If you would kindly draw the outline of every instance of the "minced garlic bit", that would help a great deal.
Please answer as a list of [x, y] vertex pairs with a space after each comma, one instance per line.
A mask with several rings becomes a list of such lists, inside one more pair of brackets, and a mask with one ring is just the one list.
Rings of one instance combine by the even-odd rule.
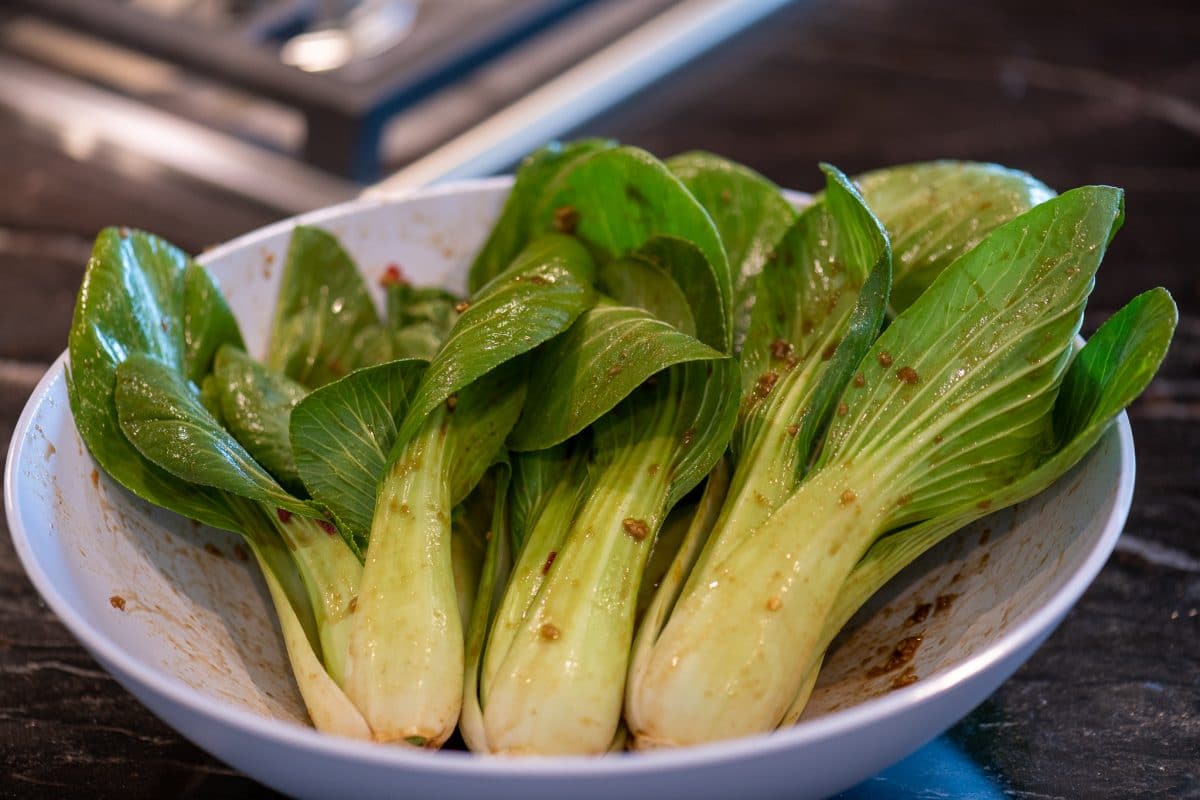
[[577, 227], [580, 219], [578, 211], [574, 207], [569, 205], [565, 205], [555, 209], [553, 213], [553, 222], [555, 230], [561, 233], [568, 234], [573, 234]]
[[754, 390], [754, 396], [760, 399], [766, 397], [777, 383], [779, 376], [777, 372], [769, 371], [760, 376], [757, 380]]
[[633, 518], [625, 518], [622, 523], [624, 529], [635, 541], [642, 541], [649, 533], [649, 527], [645, 521]]

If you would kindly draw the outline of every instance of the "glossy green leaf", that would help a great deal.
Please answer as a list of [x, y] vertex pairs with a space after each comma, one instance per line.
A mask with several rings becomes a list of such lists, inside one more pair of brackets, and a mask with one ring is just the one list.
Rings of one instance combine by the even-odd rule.
[[312, 392], [296, 406], [291, 415], [290, 436], [299, 474], [312, 497], [332, 511], [338, 521], [338, 529], [360, 558], [367, 548], [379, 480], [385, 469], [387, 455], [395, 442], [397, 429], [426, 365], [420, 360], [402, 360], [362, 369]]
[[935, 516], [971, 499], [981, 502], [1031, 469], [1052, 445], [1051, 413], [1058, 387], [1071, 355], [1071, 342], [1080, 326], [1083, 308], [1105, 248], [1122, 221], [1122, 193], [1109, 187], [1084, 187], [1045, 202], [993, 231], [982, 243], [946, 269], [923, 295], [889, 326], [860, 365], [864, 385], [847, 387], [841, 399], [848, 412], [834, 419], [821, 459], [822, 463], [870, 462], [876, 469], [875, 485], [895, 498], [887, 521], [895, 526]]
[[387, 324], [391, 334], [391, 349], [393, 358], [418, 358], [426, 360], [432, 359], [448, 335], [458, 317], [456, 309], [459, 299], [449, 292], [435, 287], [415, 287], [402, 282], [388, 284], [386, 294]]
[[724, 342], [731, 343], [733, 293], [729, 262], [717, 228], [703, 207], [662, 163], [646, 152], [635, 148], [623, 147], [596, 152], [577, 160], [547, 188], [536, 216], [544, 229], [570, 232], [594, 249], [609, 258], [622, 256], [640, 248], [655, 236], [669, 236], [691, 242], [703, 253], [712, 270], [719, 293], [725, 328]]
[[1167, 290], [1158, 288], [1139, 295], [1101, 326], [1071, 362], [1055, 403], [1054, 415], [1060, 440], [1058, 448], [1038, 466], [992, 496], [985, 508], [974, 502], [876, 541], [841, 588], [824, 630], [822, 652], [856, 611], [880, 588], [925, 551], [974, 520], [1030, 498], [1047, 488], [1073, 467], [1093, 448], [1117, 415], [1145, 390], [1165, 358], [1179, 314]]
[[215, 488], [307, 516], [319, 516], [313, 508], [286, 492], [218, 422], [207, 410], [181, 373], [150, 355], [133, 352], [116, 370], [115, 402], [122, 431], [143, 456], [183, 481]]
[[226, 423], [223, 418], [223, 412], [221, 406], [221, 386], [215, 375], [211, 372], [201, 380], [199, 387], [199, 399], [204, 406], [223, 427]]
[[506, 201], [500, 217], [470, 268], [468, 286], [472, 294], [507, 269], [540, 228], [535, 225], [534, 212], [544, 191], [563, 169], [582, 156], [616, 146], [614, 141], [602, 139], [584, 139], [566, 143], [551, 142], [525, 158], [517, 170], [514, 185]]
[[734, 332], [739, 345], [745, 333], [753, 303], [755, 279], [771, 256], [776, 244], [796, 220], [796, 211], [774, 184], [747, 167], [706, 152], [690, 152], [668, 159], [666, 164], [711, 216], [719, 232], [728, 256], [734, 291]]
[[[717, 350], [728, 353], [727, 330], [721, 292], [715, 273], [703, 252], [691, 242], [670, 236], [655, 236], [629, 255], [603, 265], [599, 277], [600, 286], [620, 304], [639, 307]], [[634, 264], [657, 268], [658, 274], [663, 273], [673, 281], [686, 304], [686, 309], [676, 307], [679, 301], [678, 295], [668, 284], [661, 287], [662, 294], [656, 295], [637, 285], [640, 281], [638, 273], [622, 276], [623, 265]], [[685, 326], [690, 319], [693, 330], [675, 323], [678, 318]]]
[[795, 439], [795, 450], [798, 456], [795, 466], [796, 480], [803, 477], [808, 461], [837, 407], [838, 400], [846, 386], [851, 382], [856, 369], [878, 335], [886, 313], [890, 284], [890, 258], [883, 258], [875, 267], [859, 294], [858, 300], [847, 322], [844, 335], [836, 350], [816, 381], [808, 398]]
[[279, 373], [271, 371], [240, 350], [226, 346], [218, 350], [213, 372], [219, 385], [221, 413], [217, 419], [260, 465], [264, 466], [290, 493], [300, 494], [304, 492], [289, 439], [289, 420], [292, 410], [309, 392], [306, 388]]
[[599, 272], [598, 288], [617, 305], [643, 310], [650, 316], [691, 337], [696, 337], [696, 324], [686, 296], [674, 278], [663, 267], [648, 261], [631, 257], [626, 257], [613, 260], [602, 266]]
[[504, 363], [458, 392], [446, 433], [451, 504], [459, 504], [473, 490], [488, 468], [495, 463], [508, 436], [519, 416], [526, 397], [526, 366], [524, 359], [515, 359]]
[[274, 316], [267, 365], [312, 389], [343, 376], [360, 363], [356, 339], [364, 330], [379, 324], [375, 308], [357, 267], [332, 234], [314, 227], [297, 226], [292, 234]]
[[244, 346], [236, 320], [215, 281], [205, 268], [190, 262], [184, 272], [183, 318], [184, 362], [188, 379], [198, 385], [211, 370], [218, 349], [228, 345], [243, 351]]
[[950, 161], [936, 161], [884, 168], [858, 176], [856, 182], [871, 208], [883, 222], [892, 240], [895, 268], [892, 308], [898, 313], [911, 305], [942, 271], [956, 259], [976, 246], [993, 229], [1055, 195], [1051, 189], [1026, 173], [992, 164]]
[[843, 173], [828, 165], [822, 165], [827, 184], [821, 200], [805, 210], [776, 246], [776, 258], [766, 265], [756, 284], [755, 294], [757, 298], [741, 355], [743, 366], [743, 392], [750, 394], [762, 373], [771, 370], [778, 372], [815, 359], [829, 360], [841, 340], [845, 325], [860, 289], [873, 269], [891, 253], [884, 228]]
[[565, 236], [545, 235], [531, 242], [507, 270], [481, 289], [459, 317], [446, 341], [428, 367], [401, 428], [400, 439], [407, 440], [415, 434], [428, 414], [453, 394], [501, 364], [526, 352], [566, 330], [584, 310], [594, 302], [594, 266], [590, 257], [577, 241]]
[[804, 211], [777, 248], [777, 256], [758, 277], [758, 299], [742, 354], [742, 396], [739, 422], [733, 442], [735, 468], [727, 501], [688, 584], [713, 580], [706, 569], [719, 562], [793, 494], [848, 382], [879, 331], [887, 303], [891, 262], [887, 236], [847, 178], [834, 168], [824, 164], [827, 186], [823, 199]]
[[[183, 252], [151, 234], [109, 228], [97, 236], [75, 307], [69, 342], [68, 394], [75, 423], [88, 449], [104, 471], [131, 492], [145, 500], [215, 527], [238, 531], [242, 526], [220, 493], [207, 487], [190, 487], [143, 457], [121, 432], [114, 397], [117, 366], [132, 353], [142, 353], [183, 369], [185, 346], [182, 328], [185, 273], [190, 262]], [[215, 331], [221, 328], [197, 325], [195, 331]]]
[[1165, 357], [1178, 320], [1178, 311], [1168, 291], [1157, 287], [1137, 296], [1105, 322], [1092, 336], [1073, 360], [1064, 378], [1054, 409], [1055, 432], [1061, 442], [1085, 439], [1103, 429], [1106, 423], [1141, 394], [1153, 378]]
[[726, 359], [721, 353], [642, 310], [604, 300], [583, 313], [566, 333], [554, 339], [537, 353], [529, 382], [540, 389], [530, 396], [522, 416], [509, 441], [513, 450], [539, 450], [564, 441], [593, 423], [649, 378], [669, 366], [686, 362]]

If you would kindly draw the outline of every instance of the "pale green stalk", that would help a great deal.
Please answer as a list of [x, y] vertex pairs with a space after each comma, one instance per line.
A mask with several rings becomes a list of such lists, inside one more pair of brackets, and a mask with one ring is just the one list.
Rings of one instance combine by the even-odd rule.
[[451, 564], [450, 526], [451, 498], [444, 440], [448, 414], [444, 406], [435, 410], [389, 469], [379, 491], [349, 643], [346, 692], [367, 720], [376, 741], [411, 743], [420, 746], [438, 746], [451, 734], [458, 717], [462, 694], [463, 634]]
[[[797, 695], [807, 674], [779, 652], [804, 653], [813, 650], [839, 587], [873, 539], [874, 529], [892, 502], [891, 496], [846, 503], [840, 499], [850, 485], [869, 486], [868, 477], [840, 467], [812, 475], [767, 523], [747, 537], [727, 559], [709, 571], [709, 583], [682, 595], [644, 667], [641, 686], [654, 689], [640, 692], [628, 718], [639, 748], [686, 745], [752, 734], [774, 726]], [[708, 640], [708, 647], [697, 647], [698, 639]]]
[[574, 469], [553, 487], [531, 529], [527, 533], [509, 577], [502, 602], [491, 624], [484, 656], [481, 700], [486, 703], [487, 693], [525, 620], [567, 537], [582, 493], [585, 476], [583, 470]]
[[676, 442], [666, 438], [669, 425], [661, 425], [636, 444], [618, 451], [598, 476], [546, 578], [502, 658], [490, 681], [485, 674], [483, 715], [488, 745], [492, 752], [515, 754], [601, 754], [609, 748], [619, 725], [625, 674], [631, 641], [638, 585], [655, 536], [663, 520], [671, 481], [667, 469], [661, 468]]
[[363, 567], [336, 531], [324, 528], [315, 520], [293, 515], [284, 523], [275, 512], [264, 510], [266, 515], [291, 552], [304, 584], [316, 619], [324, 665], [330, 676], [339, 686], [344, 685], [349, 638], [352, 622], [351, 603], [358, 594]]
[[890, 529], [958, 514], [968, 506], [990, 507], [1052, 450], [1054, 407], [1096, 267], [1121, 218], [1121, 193], [1102, 187], [1087, 187], [1061, 196], [1005, 225], [942, 274], [926, 294], [894, 321], [857, 366], [866, 379], [846, 387], [817, 463], [789, 499], [719, 561], [711, 561], [681, 596], [631, 690], [627, 720], [640, 746], [687, 745], [770, 730], [798, 705], [826, 643], [824, 632], [848, 576], [875, 541]]

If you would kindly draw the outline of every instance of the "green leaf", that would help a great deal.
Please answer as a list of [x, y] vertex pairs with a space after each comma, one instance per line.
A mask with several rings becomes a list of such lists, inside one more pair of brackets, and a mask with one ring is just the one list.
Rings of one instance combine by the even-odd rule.
[[[109, 228], [98, 234], [74, 311], [69, 341], [68, 393], [75, 423], [90, 452], [105, 472], [138, 497], [209, 525], [237, 532], [242, 526], [220, 493], [207, 487], [190, 487], [143, 457], [121, 431], [114, 398], [117, 366], [132, 353], [141, 353], [183, 369], [185, 346], [182, 328], [185, 273], [190, 263], [187, 255], [163, 240], [146, 233]], [[196, 325], [195, 331], [215, 330], [207, 325]], [[209, 336], [197, 336], [194, 341], [209, 341]]]
[[267, 365], [312, 389], [343, 376], [359, 363], [355, 339], [363, 330], [379, 323], [375, 308], [358, 269], [333, 235], [318, 228], [297, 225], [292, 235], [273, 322]]
[[855, 463], [855, 469], [873, 468], [875, 488], [893, 497], [888, 527], [929, 518], [968, 501], [982, 502], [1034, 466], [1052, 444], [1051, 414], [1058, 387], [1071, 355], [1071, 342], [1079, 328], [1083, 307], [1105, 248], [1122, 219], [1122, 192], [1110, 187], [1083, 187], [1046, 202], [996, 229], [978, 246], [946, 269], [923, 295], [890, 325], [860, 365], [864, 386], [849, 385], [841, 398], [848, 413], [834, 418], [820, 463]]
[[760, 376], [769, 369], [779, 371], [816, 358], [829, 360], [841, 339], [843, 329], [860, 290], [872, 270], [891, 253], [884, 228], [843, 173], [828, 165], [821, 165], [828, 184], [821, 200], [804, 210], [776, 247], [776, 257], [766, 265], [756, 284], [756, 301], [741, 356], [743, 367], [743, 393], [751, 393]]
[[734, 361], [726, 359], [705, 363], [685, 363], [669, 368], [628, 396], [611, 411], [597, 419], [593, 426], [594, 444], [593, 464], [602, 467], [625, 451], [650, 438], [660, 443], [662, 455], [660, 469], [665, 470], [668, 488], [666, 510], [671, 508], [709, 473], [727, 446], [736, 420], [737, 399], [736, 395], [737, 367]]
[[740, 416], [733, 443], [735, 469], [722, 513], [702, 553], [697, 557], [689, 584], [710, 582], [709, 567], [719, 563], [792, 495], [810, 463], [812, 451], [821, 438], [843, 390], [877, 334], [886, 308], [890, 278], [890, 252], [885, 232], [846, 177], [834, 168], [823, 164], [827, 185], [823, 198], [803, 212], [777, 248], [777, 256], [758, 277], [758, 298], [742, 353], [742, 389]]
[[795, 439], [795, 446], [799, 459], [796, 463], [796, 480], [802, 479], [810, 456], [823, 434], [837, 406], [838, 399], [852, 377], [857, 367], [877, 337], [885, 317], [890, 286], [891, 270], [891, 259], [885, 254], [874, 268], [863, 287], [846, 326], [844, 335], [833, 355], [815, 383]]
[[776, 244], [797, 218], [796, 211], [774, 184], [747, 167], [706, 152], [690, 152], [668, 159], [666, 164], [711, 216], [718, 230], [728, 256], [734, 291], [734, 333], [739, 344], [744, 336], [753, 303], [755, 279], [769, 259]]
[[1077, 464], [1108, 429], [1114, 418], [1145, 390], [1165, 358], [1178, 317], [1175, 305], [1166, 289], [1157, 288], [1139, 295], [1102, 325], [1071, 362], [1055, 403], [1054, 415], [1061, 444], [1046, 460], [992, 496], [985, 508], [975, 502], [880, 539], [867, 552], [842, 587], [824, 629], [822, 652], [842, 627], [877, 590], [928, 549], [976, 519], [1028, 499], [1044, 490]]
[[453, 394], [501, 364], [530, 350], [567, 329], [583, 310], [594, 302], [594, 266], [591, 259], [578, 242], [564, 236], [546, 235], [531, 242], [509, 269], [482, 288], [459, 317], [446, 341], [427, 369], [402, 426], [399, 438], [405, 442], [414, 435], [430, 412]]
[[539, 388], [529, 398], [524, 412], [509, 441], [509, 446], [517, 451], [542, 449], [564, 441], [593, 423], [649, 378], [669, 366], [690, 361], [704, 361], [727, 358], [717, 351], [641, 310], [603, 300], [584, 313], [567, 332], [551, 341], [537, 354], [530, 378], [531, 385]]
[[935, 161], [887, 168], [866, 173], [856, 178], [860, 190], [891, 236], [895, 262], [892, 308], [898, 313], [911, 305], [942, 271], [956, 259], [976, 246], [993, 229], [1055, 195], [1051, 189], [1028, 174], [991, 164], [949, 161]]
[[221, 386], [215, 375], [211, 372], [204, 376], [199, 387], [200, 391], [199, 396], [201, 402], [208, 411], [224, 427], [226, 423], [223, 418], [223, 412], [221, 406]]
[[515, 359], [500, 365], [460, 391], [449, 422], [446, 437], [448, 452], [450, 494], [451, 504], [459, 504], [472, 491], [489, 467], [496, 462], [505, 440], [519, 416], [526, 397], [526, 359]]
[[144, 457], [184, 481], [218, 489], [307, 516], [319, 516], [312, 507], [288, 494], [210, 414], [182, 375], [175, 369], [147, 354], [133, 353], [117, 367], [115, 401], [122, 431]]
[[706, 211], [669, 170], [650, 154], [635, 148], [624, 147], [599, 151], [577, 160], [547, 188], [536, 216], [544, 230], [558, 230], [572, 233], [595, 250], [611, 258], [622, 256], [640, 248], [655, 236], [669, 236], [691, 242], [703, 253], [712, 270], [721, 301], [722, 317], [725, 322], [722, 350], [728, 351], [732, 336], [733, 291], [728, 258], [716, 227]]
[[291, 411], [308, 393], [308, 389], [278, 373], [272, 372], [239, 349], [225, 346], [218, 351], [213, 372], [217, 381], [221, 411], [217, 421], [227, 429], [257, 462], [263, 466], [292, 494], [303, 494], [303, 488], [292, 451], [288, 428]]
[[387, 323], [390, 330], [393, 358], [417, 358], [428, 360], [434, 356], [448, 335], [458, 317], [456, 309], [459, 299], [449, 292], [435, 287], [415, 287], [403, 282], [388, 283], [386, 295]]
[[377, 484], [385, 470], [387, 455], [395, 442], [397, 429], [426, 365], [419, 360], [401, 360], [358, 370], [311, 393], [296, 406], [291, 415], [290, 436], [299, 474], [312, 497], [332, 511], [338, 522], [338, 529], [360, 559], [368, 544], [377, 491]]
[[[655, 236], [624, 258], [604, 265], [600, 273], [600, 284], [609, 290], [609, 283], [620, 282], [626, 286], [608, 291], [620, 304], [636, 306], [644, 309], [717, 350], [729, 352], [726, 336], [727, 328], [720, 287], [715, 272], [702, 251], [691, 242], [670, 236]], [[683, 296], [688, 309], [671, 309], [665, 302], [669, 295], [672, 305], [679, 302], [670, 287], [662, 287], [667, 295], [660, 298], [646, 295], [646, 290], [636, 288], [636, 273], [621, 280], [619, 265], [635, 263], [654, 267], [671, 278]], [[694, 331], [678, 326], [670, 317], [693, 321]]]
[[696, 337], [696, 324], [688, 300], [680, 286], [663, 267], [649, 261], [632, 257], [627, 257], [611, 261], [601, 267], [598, 280], [598, 287], [619, 306], [625, 306], [643, 310], [650, 316], [691, 337]]
[[1178, 311], [1168, 290], [1156, 288], [1137, 296], [1102, 325], [1072, 361], [1062, 384], [1054, 411], [1055, 431], [1061, 441], [1076, 439], [1106, 425], [1108, 421], [1133, 401], [1149, 384], [1165, 358], [1178, 318]]
[[[822, 165], [828, 185], [821, 199], [803, 212], [776, 248], [776, 256], [758, 277], [756, 302], [742, 353], [742, 410], [734, 447], [738, 468], [733, 479], [735, 504], [753, 499], [761, 509], [755, 516], [770, 512], [793, 489], [807, 465], [813, 447], [822, 434], [843, 389], [878, 332], [887, 303], [891, 274], [891, 251], [883, 228], [844, 174], [829, 165]], [[760, 497], [747, 498], [741, 487], [751, 484]], [[736, 526], [746, 530], [755, 526], [739, 520]], [[724, 526], [716, 538], [724, 539]]]
[[545, 189], [560, 173], [563, 169], [582, 156], [601, 150], [616, 147], [615, 142], [603, 139], [585, 139], [567, 143], [551, 142], [525, 158], [518, 169], [513, 187], [506, 201], [500, 217], [470, 268], [468, 285], [472, 294], [506, 270], [539, 229], [534, 222], [534, 211]]
[[187, 378], [198, 385], [211, 370], [218, 349], [228, 346], [243, 350], [244, 346], [237, 323], [215, 281], [205, 268], [190, 262], [184, 272], [183, 322], [184, 356]]

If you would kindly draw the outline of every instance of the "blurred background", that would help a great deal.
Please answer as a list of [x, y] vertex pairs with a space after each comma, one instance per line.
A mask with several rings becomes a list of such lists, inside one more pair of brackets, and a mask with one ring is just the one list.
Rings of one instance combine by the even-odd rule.
[[[553, 137], [608, 135], [664, 156], [690, 149], [708, 149], [747, 164], [789, 189], [817, 188], [817, 161], [830, 161], [851, 174], [887, 164], [936, 158], [989, 160], [1029, 171], [1059, 190], [1091, 182], [1125, 187], [1128, 218], [1101, 272], [1085, 328], [1092, 329], [1134, 292], [1159, 283], [1171, 289], [1182, 312], [1174, 349], [1159, 378], [1131, 413], [1139, 457], [1138, 496], [1118, 552], [1062, 628], [1019, 674], [944, 738], [846, 797], [1200, 797], [1200, 471], [1194, 457], [1200, 443], [1200, 271], [1200, 3], [1043, 0], [424, 0], [3, 0], [0, 13], [0, 440], [4, 448], [33, 384], [62, 349], [92, 236], [113, 223], [151, 230], [194, 252], [298, 212], [349, 199], [377, 183], [392, 189], [509, 170], [522, 154]], [[0, 540], [0, 771], [0, 796], [120, 796], [259, 796], [265, 792], [187, 744], [133, 701], [87, 657], [36, 598], [3, 535]]]

